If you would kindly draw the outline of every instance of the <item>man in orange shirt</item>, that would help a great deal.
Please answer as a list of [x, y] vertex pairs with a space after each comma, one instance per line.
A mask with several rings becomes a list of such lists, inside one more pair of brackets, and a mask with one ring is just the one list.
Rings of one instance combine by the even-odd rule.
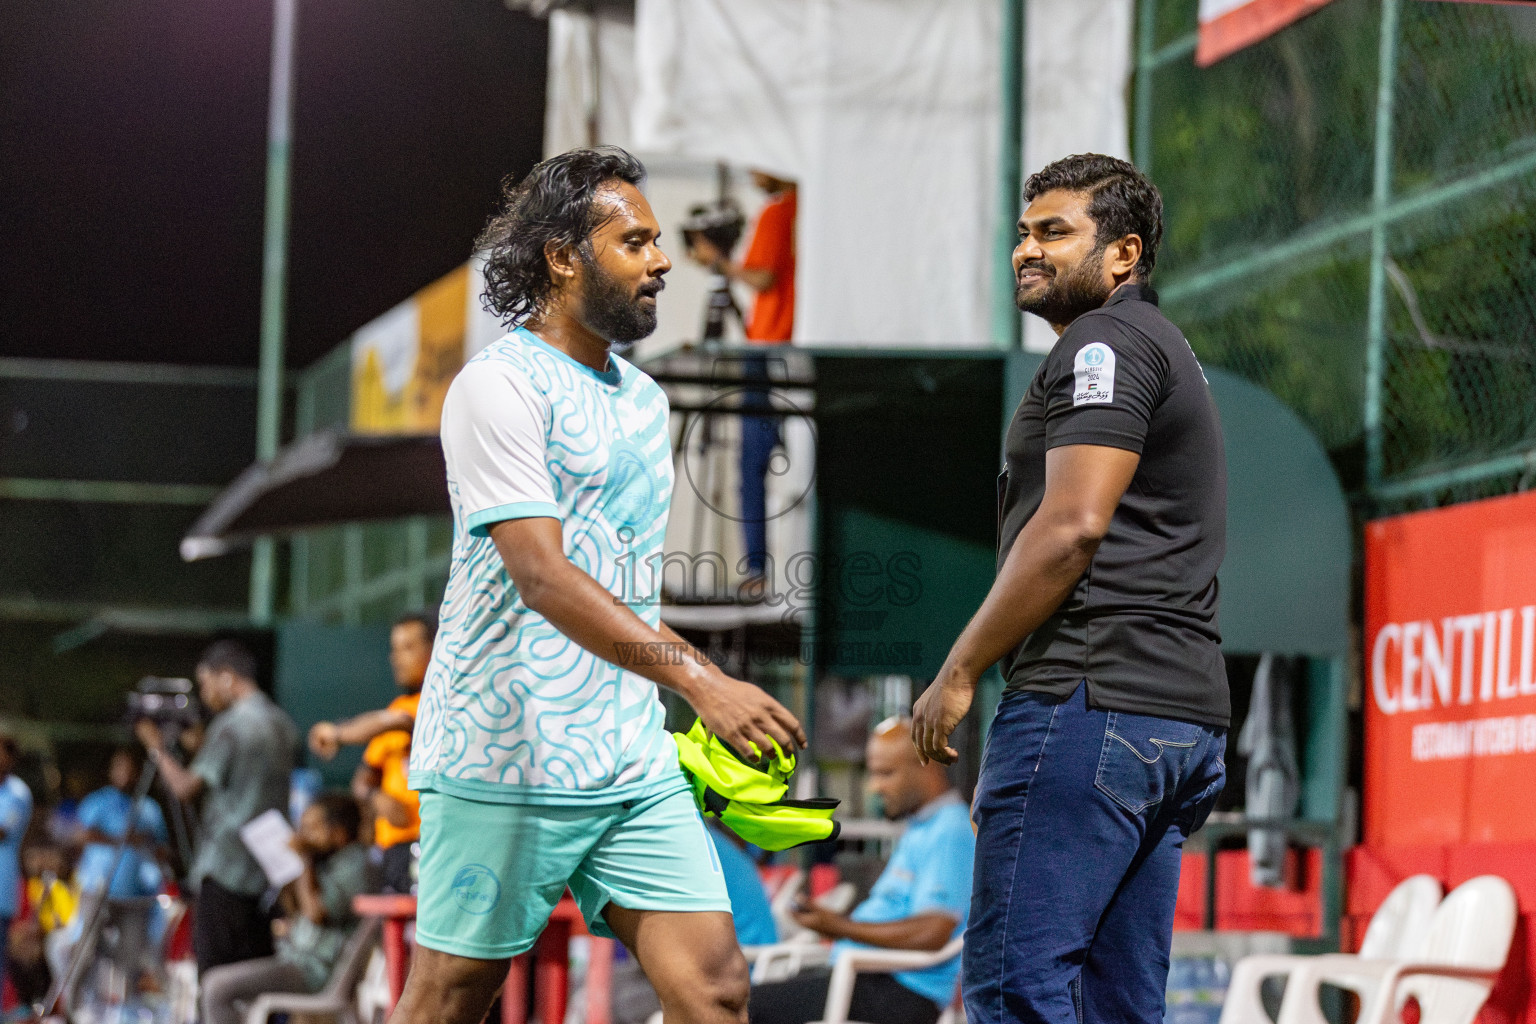
[[383, 853], [382, 881], [384, 892], [411, 893], [413, 849], [420, 836], [419, 797], [408, 785], [406, 777], [413, 725], [437, 628], [436, 617], [427, 612], [413, 612], [397, 618], [390, 635], [390, 661], [396, 684], [403, 692], [384, 709], [367, 712], [339, 723], [323, 721], [312, 726], [308, 739], [310, 749], [324, 760], [332, 760], [342, 745], [368, 744], [353, 782], [354, 793], [373, 807], [375, 844]]
[[[759, 213], [745, 257], [736, 264], [705, 238], [696, 238], [690, 253], [695, 260], [729, 279], [745, 284], [757, 293], [745, 329], [746, 341], [754, 345], [788, 344], [792, 338], [795, 298], [795, 219], [798, 195], [795, 183], [755, 169], [751, 174], [754, 184], [768, 194], [768, 200]], [[748, 577], [762, 577], [767, 571], [765, 481], [773, 448], [780, 442], [778, 417], [767, 415], [743, 415], [742, 420], [741, 475], [741, 515], [745, 535]], [[743, 375], [748, 381], [768, 378], [766, 358], [753, 356], [744, 360]], [[741, 402], [744, 409], [771, 409], [766, 390], [749, 387]]]

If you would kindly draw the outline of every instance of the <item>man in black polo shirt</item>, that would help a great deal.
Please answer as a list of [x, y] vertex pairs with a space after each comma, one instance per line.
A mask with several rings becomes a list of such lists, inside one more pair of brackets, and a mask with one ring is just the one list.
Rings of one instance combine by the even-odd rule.
[[1217, 414], [1200, 366], [1179, 330], [1160, 314], [1148, 283], [1162, 229], [1159, 192], [1130, 163], [1108, 157], [1082, 154], [1051, 164], [1028, 179], [1014, 264], [1019, 308], [1047, 319], [1060, 338], [1032, 382], [1009, 427], [999, 497], [999, 557], [997, 581], [914, 710], [913, 738], [922, 756], [950, 763], [949, 735], [969, 708], [980, 675], [1000, 660], [1008, 685], [989, 736], [973, 808], [978, 850], [962, 980], [971, 1022], [1161, 1022], [1182, 843], [1204, 820], [1222, 787], [1230, 704], [1217, 627], [1217, 573], [1225, 547], [1225, 460]]

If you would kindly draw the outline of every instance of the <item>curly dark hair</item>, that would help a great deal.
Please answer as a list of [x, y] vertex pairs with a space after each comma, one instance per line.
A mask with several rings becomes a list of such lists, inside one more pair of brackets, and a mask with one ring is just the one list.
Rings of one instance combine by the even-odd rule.
[[511, 327], [540, 311], [554, 287], [544, 250], [549, 242], [580, 247], [606, 219], [593, 200], [603, 185], [616, 181], [638, 186], [646, 179], [643, 163], [618, 146], [570, 150], [537, 164], [520, 182], [508, 177], [502, 187], [502, 206], [480, 235], [475, 247], [486, 256], [483, 306]]
[[1139, 235], [1143, 243], [1141, 256], [1135, 268], [1137, 279], [1144, 284], [1150, 281], [1162, 235], [1162, 198], [1157, 188], [1135, 166], [1124, 160], [1100, 154], [1077, 154], [1055, 161], [1028, 177], [1023, 194], [1026, 203], [1046, 192], [1059, 189], [1089, 194], [1088, 214], [1096, 224], [1096, 243], [1101, 250], [1110, 242], [1131, 234]]

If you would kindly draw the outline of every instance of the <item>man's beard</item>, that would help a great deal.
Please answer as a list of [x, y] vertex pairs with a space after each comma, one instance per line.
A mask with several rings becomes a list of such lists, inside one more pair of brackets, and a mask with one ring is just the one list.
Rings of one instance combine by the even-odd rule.
[[[1016, 304], [1022, 312], [1035, 314], [1053, 325], [1069, 324], [1082, 314], [1101, 307], [1108, 298], [1110, 291], [1105, 285], [1101, 276], [1103, 250], [1099, 249], [1064, 274], [1047, 278], [1045, 291], [1032, 298], [1026, 298], [1023, 285], [1016, 288]], [[1037, 269], [1051, 275], [1055, 271], [1045, 260], [1026, 262], [1020, 269]]]
[[655, 304], [641, 302], [643, 296], [656, 296], [665, 286], [664, 281], [658, 278], [641, 286], [638, 294], [632, 293], [624, 283], [601, 268], [595, 260], [583, 258], [585, 273], [582, 297], [582, 310], [586, 326], [601, 337], [617, 345], [630, 345], [652, 334], [657, 327], [657, 310]]

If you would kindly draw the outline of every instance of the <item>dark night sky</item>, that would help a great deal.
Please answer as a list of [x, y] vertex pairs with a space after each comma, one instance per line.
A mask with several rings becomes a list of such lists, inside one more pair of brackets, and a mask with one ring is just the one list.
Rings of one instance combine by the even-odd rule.
[[[271, 12], [269, 0], [0, 0], [0, 355], [255, 365], [258, 348], [259, 290]], [[508, 11], [499, 0], [300, 0], [290, 244], [288, 364], [307, 366], [361, 324], [462, 261], [493, 205], [500, 177], [530, 168], [541, 147], [546, 45], [545, 23]]]

